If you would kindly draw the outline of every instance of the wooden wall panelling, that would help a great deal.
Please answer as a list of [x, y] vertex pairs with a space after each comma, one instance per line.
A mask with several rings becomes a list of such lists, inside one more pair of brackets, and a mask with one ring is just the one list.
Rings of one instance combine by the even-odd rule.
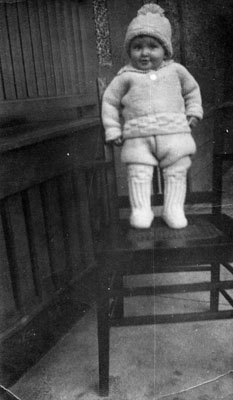
[[[7, 128], [12, 127], [15, 121], [17, 120], [15, 132], [17, 128], [17, 134], [19, 133], [28, 132], [29, 126], [22, 125], [24, 121], [29, 123], [41, 121], [45, 124], [31, 126], [31, 132], [34, 133], [40, 129], [44, 133], [46, 122], [50, 121], [50, 125], [46, 128], [53, 127], [56, 129], [56, 125], [64, 123], [63, 128], [66, 123], [69, 130], [69, 120], [77, 121], [77, 127], [78, 125], [78, 121], [77, 117], [80, 109], [86, 106], [95, 109], [95, 101], [90, 93], [85, 94], [87, 95], [71, 95], [55, 97], [44, 97], [33, 99], [16, 100], [4, 101], [0, 101], [0, 129], [3, 128], [5, 129], [0, 133], [7, 137]], [[12, 132], [8, 132], [10, 137]]]
[[6, 236], [7, 249], [10, 266], [12, 282], [13, 288], [18, 306], [22, 314], [27, 314], [31, 312], [38, 300], [36, 293], [34, 279], [32, 269], [28, 237], [28, 233], [26, 227], [25, 218], [22, 201], [21, 194], [17, 194], [4, 199], [4, 229]]
[[44, 60], [43, 53], [41, 38], [40, 26], [39, 21], [39, 12], [37, 6], [36, 0], [28, 0], [28, 6], [29, 20], [30, 28], [31, 42], [35, 71], [35, 76], [37, 87], [38, 92], [38, 96], [46, 96], [48, 92], [47, 89], [45, 70]]
[[[63, 153], [58, 143], [50, 143], [44, 142], [34, 146], [30, 146], [6, 153], [1, 154], [1, 164], [0, 175], [2, 180], [2, 184], [0, 188], [0, 197], [3, 198], [11, 194], [19, 192], [39, 183], [43, 182], [62, 172], [62, 168], [64, 168], [64, 160], [66, 158], [65, 153]], [[22, 171], [24, 171], [24, 175], [22, 180]], [[53, 156], [57, 153], [57, 158]], [[64, 155], [64, 159], [63, 159], [62, 155]], [[61, 166], [59, 163], [60, 160]]]
[[80, 92], [83, 92], [85, 85], [86, 80], [85, 77], [84, 59], [83, 50], [83, 46], [81, 34], [81, 30], [79, 12], [78, 5], [75, 1], [71, 0], [72, 25], [74, 34], [74, 42], [75, 46], [74, 46], [76, 57], [78, 69], [79, 82], [80, 88]]
[[80, 240], [78, 228], [78, 223], [77, 212], [74, 197], [74, 191], [72, 181], [72, 176], [70, 172], [58, 177], [58, 186], [61, 208], [63, 222], [63, 226], [65, 242], [65, 247], [67, 263], [67, 267], [69, 272], [70, 279], [74, 280], [78, 278], [85, 267], [85, 266], [81, 259]]
[[95, 264], [93, 241], [91, 227], [91, 220], [89, 207], [89, 203], [87, 182], [87, 178], [85, 170], [77, 169], [73, 171], [73, 179], [75, 198], [76, 203], [78, 220], [77, 223], [79, 231], [81, 242], [81, 249], [86, 270], [93, 267]]
[[5, 9], [5, 5], [0, 4], [0, 30], [1, 34], [0, 47], [1, 72], [4, 89], [4, 97], [7, 99], [16, 99], [16, 94], [14, 77], [10, 46], [7, 25], [6, 14]]
[[81, 32], [82, 49], [84, 62], [85, 80], [86, 86], [93, 89], [93, 94], [94, 96], [96, 85], [96, 74], [97, 56], [96, 51], [94, 45], [96, 40], [94, 22], [93, 8], [92, 1], [88, 0], [89, 1], [79, 2], [78, 7], [79, 21]]
[[61, 57], [61, 62], [63, 74], [64, 84], [64, 92], [65, 94], [72, 93], [71, 77], [71, 73], [70, 71], [74, 66], [69, 64], [68, 59], [69, 56], [68, 51], [68, 39], [66, 34], [65, 13], [65, 4], [64, 0], [57, 0], [55, 3], [56, 11], [56, 15], [58, 34], [59, 46]]
[[[82, 74], [83, 66], [82, 61], [79, 56], [77, 60], [77, 50], [76, 46], [75, 39], [80, 41], [80, 37], [75, 38], [73, 22], [72, 11], [72, 5], [70, 0], [68, 0], [63, 3], [64, 5], [64, 14], [65, 26], [67, 41], [68, 61], [70, 66], [71, 81], [72, 89], [72, 93], [79, 93], [82, 86], [83, 86], [84, 82], [82, 78]], [[81, 69], [78, 65], [78, 60], [81, 64]]]
[[18, 312], [16, 306], [15, 301], [12, 284], [8, 259], [7, 255], [5, 238], [2, 223], [2, 218], [0, 215], [0, 333], [5, 330], [14, 323], [14, 321], [17, 316]]
[[[0, 100], [18, 100], [33, 99], [81, 94], [87, 94], [88, 90], [93, 92], [93, 98], [96, 102], [95, 91], [95, 78], [97, 74], [97, 59], [95, 47], [95, 32], [94, 28], [92, 4], [91, 0], [81, 3], [74, 0], [58, 0], [54, 1], [44, 0], [29, 0], [22, 2], [16, 2], [0, 5], [2, 13], [0, 17], [2, 39], [0, 44], [1, 55]], [[76, 109], [66, 110], [66, 114], [60, 118], [78, 118], [81, 114]], [[13, 118], [13, 113], [9, 113], [4, 117]], [[26, 120], [30, 120], [30, 113], [28, 113]], [[85, 115], [89, 115], [87, 110], [83, 110]], [[45, 111], [43, 119], [48, 119]]]
[[61, 211], [59, 201], [57, 183], [56, 178], [45, 182], [41, 186], [42, 201], [45, 220], [46, 234], [47, 236], [49, 253], [50, 263], [52, 271], [52, 279], [56, 289], [57, 290], [64, 288], [68, 281], [67, 268], [67, 263], [64, 244], [64, 235]]
[[[74, 168], [79, 165], [83, 165], [94, 160], [97, 156], [98, 136], [98, 127], [91, 127], [88, 129], [81, 129], [81, 127], [79, 132], [75, 127], [72, 135], [66, 135], [49, 140], [22, 147], [17, 149], [2, 153], [0, 159], [1, 164], [0, 173], [0, 199], [15, 193], [19, 192], [37, 184], [41, 183]], [[23, 172], [23, 180], [22, 177], [22, 170]]]
[[[15, 314], [16, 323], [9, 319], [9, 330], [1, 335], [0, 351], [1, 355], [0, 378], [2, 383], [11, 384], [47, 351], [50, 347], [83, 313], [87, 308], [83, 304], [87, 297], [84, 276], [89, 280], [88, 272], [95, 266], [88, 200], [88, 185], [83, 166], [98, 156], [99, 142], [99, 125], [86, 129], [74, 130], [71, 134], [1, 153], [0, 180], [2, 184], [0, 188], [3, 206], [4, 230], [6, 234], [8, 255], [11, 272], [11, 278], [18, 308]], [[70, 171], [78, 166], [75, 183]], [[25, 308], [25, 302], [31, 303], [32, 307]], [[81, 181], [75, 191], [77, 180]], [[29, 288], [33, 288], [32, 296]], [[26, 294], [22, 300], [22, 293]], [[12, 191], [17, 194], [10, 195]], [[17, 314], [19, 308], [21, 315]]]
[[16, 88], [17, 98], [19, 99], [27, 97], [27, 92], [25, 74], [23, 59], [22, 54], [22, 45], [20, 35], [18, 20], [17, 10], [17, 6], [16, 2], [11, 4], [7, 4], [6, 8], [7, 10], [7, 20], [9, 31], [10, 44], [13, 63], [14, 73]]
[[40, 190], [40, 186], [37, 185], [23, 192], [24, 209], [27, 216], [26, 220], [29, 237], [31, 256], [32, 264], [33, 268], [37, 294], [42, 302], [45, 302], [52, 298], [55, 289], [52, 281], [51, 274], [52, 274], [48, 251], [48, 243], [46, 239], [46, 232]]
[[62, 66], [60, 48], [58, 32], [58, 26], [56, 12], [56, 4], [55, 2], [47, 1], [47, 6], [49, 26], [50, 35], [52, 52], [53, 65], [55, 78], [56, 88], [56, 95], [60, 95], [64, 93], [64, 78], [62, 68]]
[[28, 7], [25, 1], [21, 3], [17, 3], [17, 12], [18, 16], [19, 30], [21, 41], [22, 50], [23, 58], [23, 62], [25, 73], [26, 79], [27, 93], [27, 97], [31, 98], [33, 97], [37, 97], [38, 93], [37, 92], [37, 87], [34, 62], [32, 49], [31, 34], [29, 23]]
[[43, 49], [43, 57], [46, 76], [47, 89], [48, 91], [48, 96], [56, 96], [55, 73], [53, 67], [52, 51], [50, 38], [49, 23], [46, 2], [45, 0], [37, 0], [38, 9], [39, 15], [40, 30], [42, 47]]

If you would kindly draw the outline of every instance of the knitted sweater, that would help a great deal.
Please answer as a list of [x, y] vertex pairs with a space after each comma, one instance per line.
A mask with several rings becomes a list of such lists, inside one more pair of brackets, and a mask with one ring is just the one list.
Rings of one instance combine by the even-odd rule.
[[[105, 129], [107, 141], [115, 140], [123, 135], [123, 139], [165, 134], [190, 133], [190, 128], [187, 119], [188, 116], [194, 116], [202, 120], [203, 113], [200, 90], [196, 81], [183, 65], [171, 61], [164, 61], [159, 69], [147, 71], [138, 70], [130, 65], [123, 67], [118, 73], [107, 88], [103, 96], [102, 113], [103, 122]], [[121, 113], [123, 118], [123, 126], [121, 126]]]

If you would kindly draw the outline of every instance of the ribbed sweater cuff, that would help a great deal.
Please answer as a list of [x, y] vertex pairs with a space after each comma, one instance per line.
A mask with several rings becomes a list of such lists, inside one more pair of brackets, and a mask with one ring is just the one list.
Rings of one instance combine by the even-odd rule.
[[106, 139], [107, 143], [109, 141], [117, 140], [116, 139], [121, 137], [122, 135], [121, 129], [117, 128], [108, 128], [110, 129], [106, 129], [105, 134]]

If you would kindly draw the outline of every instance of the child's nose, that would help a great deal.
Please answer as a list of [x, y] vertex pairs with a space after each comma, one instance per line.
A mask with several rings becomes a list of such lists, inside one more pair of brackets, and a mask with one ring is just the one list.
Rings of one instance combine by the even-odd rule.
[[147, 47], [143, 47], [142, 50], [142, 54], [144, 55], [148, 55], [149, 53], [149, 48]]

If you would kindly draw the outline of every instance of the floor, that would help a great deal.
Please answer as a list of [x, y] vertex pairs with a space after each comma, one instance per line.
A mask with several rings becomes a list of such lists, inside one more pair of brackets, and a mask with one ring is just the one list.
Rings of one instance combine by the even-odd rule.
[[[217, 400], [233, 400], [233, 341], [232, 337], [233, 321], [218, 321], [150, 326], [128, 328], [115, 328], [111, 330], [110, 387], [110, 400]], [[10, 390], [23, 400], [98, 400], [98, 371], [96, 321], [96, 311], [94, 302], [90, 299], [90, 309], [82, 319], [78, 321], [66, 335], [45, 355], [41, 361], [27, 372]], [[177, 307], [184, 311], [206, 310], [209, 298], [199, 294], [160, 296], [154, 300], [146, 298], [131, 299], [126, 304], [127, 314], [148, 312], [169, 310], [175, 312]], [[169, 274], [169, 282], [177, 282], [188, 278], [183, 274]], [[146, 284], [146, 281], [142, 282], [140, 277], [136, 277], [130, 284], [137, 283]], [[188, 281], [195, 281], [194, 273], [189, 273]], [[165, 283], [164, 277], [157, 276], [156, 280]], [[221, 307], [225, 308], [225, 301], [221, 299]], [[148, 282], [152, 280], [154, 276], [148, 276]]]
[[[124, 328], [115, 328], [111, 330], [110, 373], [110, 400], [233, 400], [233, 321], [229, 320]], [[10, 389], [23, 400], [98, 400], [98, 366], [96, 312], [95, 304], [89, 292], [89, 301], [90, 309], [54, 347]], [[185, 311], [206, 310], [208, 306], [208, 297], [203, 294], [178, 294], [171, 296], [160, 296], [155, 299], [141, 298], [135, 300], [129, 299], [126, 305], [127, 313], [141, 314], [146, 309], [152, 311], [161, 311], [167, 310], [175, 312], [176, 308]], [[170, 274], [166, 277], [156, 276], [164, 284], [168, 278], [170, 283], [183, 280], [196, 281], [197, 277], [192, 273], [187, 274]], [[140, 277], [136, 277], [137, 283], [146, 284], [146, 281], [142, 282]], [[225, 301], [221, 297], [221, 307], [226, 308]], [[230, 206], [230, 201], [225, 201], [226, 209]], [[151, 283], [153, 276], [149, 276], [147, 280]], [[227, 280], [227, 272], [223, 277]]]

